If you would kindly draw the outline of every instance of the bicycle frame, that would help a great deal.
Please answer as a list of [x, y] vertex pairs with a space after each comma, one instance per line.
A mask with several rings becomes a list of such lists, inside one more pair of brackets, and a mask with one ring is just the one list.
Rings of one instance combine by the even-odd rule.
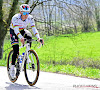
[[23, 46], [23, 45], [20, 47], [19, 48], [27, 47], [26, 48], [26, 49], [22, 62], [20, 70], [20, 73], [23, 69], [23, 67], [26, 59], [26, 57], [28, 61], [29, 60], [28, 53], [28, 52], [30, 49], [30, 45], [31, 44], [27, 43]]
[[[29, 60], [28, 52], [30, 49], [30, 44], [28, 43], [24, 44], [26, 45], [22, 45], [18, 48], [20, 49], [24, 47], [26, 47], [26, 49], [22, 62], [20, 70], [20, 73], [23, 69], [23, 67], [26, 59]], [[34, 41], [38, 41], [33, 39], [32, 38], [31, 42]], [[39, 47], [40, 49], [41, 45], [41, 43]], [[28, 64], [29, 66], [29, 62], [27, 62]], [[34, 61], [33, 62], [34, 64]]]
[[[23, 67], [26, 59], [28, 60], [27, 62], [29, 67], [29, 56], [28, 56], [28, 51], [30, 50], [30, 44], [29, 43], [27, 43], [25, 45], [21, 45], [21, 47], [19, 47], [19, 50], [20, 48], [26, 47], [26, 50], [22, 61], [21, 68], [20, 68], [20, 73], [23, 70]], [[33, 39], [31, 40], [31, 43], [32, 41], [38, 41], [38, 40], [35, 40]], [[40, 43], [40, 46], [38, 48], [40, 48], [42, 44]], [[34, 60], [32, 60], [34, 64]], [[30, 68], [30, 67], [29, 68]]]

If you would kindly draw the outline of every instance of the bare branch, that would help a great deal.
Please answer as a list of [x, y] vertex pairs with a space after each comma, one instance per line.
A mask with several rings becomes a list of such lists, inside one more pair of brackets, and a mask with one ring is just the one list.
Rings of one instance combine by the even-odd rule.
[[31, 8], [32, 8], [30, 12], [31, 13], [34, 9], [35, 7], [39, 5], [45, 3], [43, 2], [48, 2], [48, 0], [43, 1], [39, 2], [39, 0], [35, 1], [34, 3], [34, 0], [32, 5]]
[[[55, 1], [57, 0], [54, 0], [56, 4], [57, 7], [60, 8], [65, 9], [68, 13], [69, 11], [68, 9], [70, 9], [71, 11], [78, 15], [80, 15], [80, 14], [73, 10], [70, 6], [73, 6], [73, 9], [75, 5], [77, 8], [77, 5], [70, 4], [66, 2], [62, 1], [59, 1], [66, 4], [67, 6], [69, 8], [67, 9], [68, 8], [59, 6], [59, 4]], [[81, 10], [82, 8], [78, 6]]]
[[26, 0], [25, 4], [28, 4], [30, 0]]

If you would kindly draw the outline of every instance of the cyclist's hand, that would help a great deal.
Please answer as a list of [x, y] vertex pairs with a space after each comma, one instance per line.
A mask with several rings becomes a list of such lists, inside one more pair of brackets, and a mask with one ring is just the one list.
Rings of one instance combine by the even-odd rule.
[[44, 40], [41, 38], [39, 38], [38, 40], [43, 46], [44, 44]]
[[20, 40], [23, 45], [24, 45], [25, 41], [24, 42], [24, 38], [21, 38]]

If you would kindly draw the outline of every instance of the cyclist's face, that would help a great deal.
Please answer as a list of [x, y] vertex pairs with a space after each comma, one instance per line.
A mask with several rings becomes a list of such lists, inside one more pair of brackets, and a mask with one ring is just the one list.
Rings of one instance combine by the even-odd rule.
[[28, 15], [22, 15], [23, 20], [24, 19], [27, 19]]
[[28, 15], [29, 14], [24, 15], [22, 14], [24, 13], [20, 12], [22, 20], [23, 20], [27, 19]]

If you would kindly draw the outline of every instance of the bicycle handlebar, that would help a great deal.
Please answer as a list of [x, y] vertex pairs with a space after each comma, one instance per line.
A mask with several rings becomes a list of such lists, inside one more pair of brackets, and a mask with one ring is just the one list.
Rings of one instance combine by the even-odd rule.
[[25, 41], [30, 41], [28, 42], [37, 41], [39, 40], [31, 39], [24, 38]]
[[[34, 39], [30, 39], [24, 38], [25, 41], [29, 41], [30, 42], [35, 41], [39, 42], [39, 41]], [[43, 42], [44, 41], [40, 40], [40, 44], [38, 48], [42, 47], [40, 46], [42, 45], [43, 47]], [[24, 45], [20, 46], [22, 47], [26, 46]]]
[[[28, 42], [37, 41], [39, 40], [29, 39], [24, 38], [25, 41], [30, 41]], [[43, 47], [43, 42], [41, 38], [40, 41], [40, 42], [42, 45]]]

